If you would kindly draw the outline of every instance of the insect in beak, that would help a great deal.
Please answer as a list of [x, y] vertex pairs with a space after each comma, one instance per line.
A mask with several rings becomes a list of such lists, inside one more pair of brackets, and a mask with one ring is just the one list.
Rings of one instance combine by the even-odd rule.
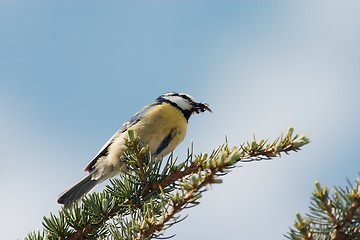
[[194, 111], [198, 114], [202, 112], [208, 111], [211, 112], [213, 111], [209, 108], [208, 104], [204, 103], [196, 103], [194, 107]]

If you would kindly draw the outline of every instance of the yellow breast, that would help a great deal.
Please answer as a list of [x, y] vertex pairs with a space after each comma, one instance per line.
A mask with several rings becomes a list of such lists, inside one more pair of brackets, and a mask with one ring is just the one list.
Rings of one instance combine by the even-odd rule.
[[162, 103], [162, 104], [155, 106], [148, 110], [148, 111], [137, 124], [134, 125], [130, 128], [138, 134], [142, 143], [148, 145], [151, 152], [154, 157], [159, 157], [161, 158], [173, 151], [184, 138], [186, 134], [187, 126], [187, 122], [183, 114], [180, 110], [173, 106], [167, 103]]

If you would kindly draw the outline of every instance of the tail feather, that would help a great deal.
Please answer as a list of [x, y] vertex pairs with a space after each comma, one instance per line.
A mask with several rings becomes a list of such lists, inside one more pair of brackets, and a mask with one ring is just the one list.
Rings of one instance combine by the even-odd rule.
[[71, 187], [60, 195], [57, 202], [60, 204], [64, 204], [65, 206], [71, 203], [79, 201], [82, 197], [92, 189], [99, 183], [97, 180], [93, 180], [91, 174], [89, 174], [89, 175], [85, 177]]

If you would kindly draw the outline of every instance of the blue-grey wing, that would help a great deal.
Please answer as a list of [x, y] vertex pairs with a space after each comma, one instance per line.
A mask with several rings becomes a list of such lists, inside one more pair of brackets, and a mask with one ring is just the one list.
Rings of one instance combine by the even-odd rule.
[[138, 112], [131, 118], [125, 123], [122, 126], [103, 146], [88, 165], [86, 166], [84, 170], [87, 171], [91, 171], [95, 164], [98, 159], [103, 156], [107, 156], [109, 147], [117, 136], [125, 132], [129, 128], [139, 122], [140, 120], [149, 109], [157, 105], [157, 103], [153, 103], [153, 104], [147, 106], [142, 109]]

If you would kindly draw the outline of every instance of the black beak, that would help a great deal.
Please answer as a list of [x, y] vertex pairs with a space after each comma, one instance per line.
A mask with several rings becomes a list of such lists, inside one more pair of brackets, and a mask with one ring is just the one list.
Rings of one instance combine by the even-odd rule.
[[208, 111], [211, 112], [213, 111], [209, 108], [208, 104], [204, 103], [195, 103], [194, 108], [194, 112], [196, 112], [198, 114], [202, 112]]

